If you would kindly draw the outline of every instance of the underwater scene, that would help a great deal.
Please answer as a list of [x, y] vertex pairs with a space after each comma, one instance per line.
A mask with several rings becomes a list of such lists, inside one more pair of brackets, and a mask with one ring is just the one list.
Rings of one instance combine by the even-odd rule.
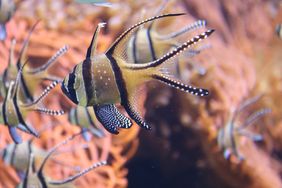
[[93, 0], [0, 0], [0, 182], [0, 188], [74, 188], [126, 188], [174, 188], [282, 188], [282, 18], [282, 0], [250, 0], [244, 1], [226, 0]]

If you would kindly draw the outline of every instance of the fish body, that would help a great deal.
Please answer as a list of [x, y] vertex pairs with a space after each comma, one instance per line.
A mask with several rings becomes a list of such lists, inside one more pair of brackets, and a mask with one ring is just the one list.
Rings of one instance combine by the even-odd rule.
[[[49, 73], [49, 68], [55, 64], [57, 59], [69, 50], [67, 44], [61, 48], [44, 64], [36, 68], [31, 67], [28, 63], [22, 71], [20, 78], [20, 100], [25, 102], [29, 102], [34, 100], [33, 96], [36, 90], [40, 84], [43, 80], [56, 81], [60, 81], [61, 79]], [[33, 31], [39, 22], [36, 22], [31, 29], [29, 33], [24, 42], [20, 52], [19, 58], [15, 62], [14, 52], [15, 40], [13, 40], [10, 50], [10, 55], [8, 65], [1, 76], [1, 80], [2, 82], [0, 90], [2, 95], [0, 96], [5, 97], [6, 94], [11, 81], [15, 80], [18, 72], [22, 65], [28, 61], [26, 55], [26, 53], [31, 35]]]
[[6, 31], [5, 24], [10, 20], [13, 15], [15, 11], [15, 4], [13, 0], [0, 0], [0, 40], [4, 40], [6, 37]]
[[[90, 141], [91, 137], [91, 135], [93, 135], [99, 138], [103, 137], [105, 135], [103, 131], [95, 124], [96, 119], [94, 111], [95, 110], [91, 107], [87, 107], [77, 106], [72, 108], [71, 107], [70, 113], [69, 111], [68, 118], [69, 122], [75, 125], [80, 127], [83, 131], [83, 136], [86, 141]], [[90, 132], [91, 134], [88, 133]]]
[[276, 35], [280, 38], [282, 39], [282, 24], [277, 24], [275, 29], [276, 31]]
[[42, 100], [59, 82], [55, 81], [48, 86], [41, 94], [39, 97], [32, 102], [26, 103], [21, 101], [19, 97], [20, 95], [19, 89], [20, 79], [22, 75], [22, 70], [24, 66], [23, 65], [17, 74], [17, 77], [15, 81], [11, 81], [9, 86], [8, 91], [3, 101], [0, 106], [0, 115], [1, 113], [0, 123], [1, 123], [8, 127], [10, 135], [15, 143], [18, 144], [22, 142], [21, 136], [17, 132], [17, 128], [25, 132], [33, 135], [38, 137], [37, 131], [31, 126], [26, 123], [26, 117], [29, 111], [34, 111], [44, 113], [50, 115], [62, 115], [64, 112], [61, 110], [55, 110], [44, 108], [38, 105]]
[[19, 144], [12, 143], [6, 146], [1, 152], [1, 157], [5, 164], [10, 165], [18, 172], [24, 172], [26, 171], [28, 167], [29, 157], [29, 153], [32, 152], [34, 153], [35, 161], [35, 162], [40, 161], [42, 161], [45, 156], [47, 155], [47, 151], [37, 147], [30, 142], [32, 141], [26, 141]]
[[63, 141], [52, 148], [48, 151], [46, 156], [45, 156], [38, 169], [35, 167], [34, 162], [34, 153], [30, 150], [29, 156], [28, 167], [24, 178], [17, 187], [20, 188], [69, 188], [73, 188], [77, 187], [73, 184], [73, 181], [89, 172], [94, 169], [99, 167], [102, 166], [106, 165], [106, 161], [103, 161], [95, 163], [91, 166], [81, 171], [74, 175], [63, 180], [53, 180], [47, 176], [44, 175], [43, 171], [47, 161], [54, 153], [60, 147], [77, 136], [81, 134], [80, 133], [75, 135], [74, 135]]
[[195, 37], [172, 50], [163, 56], [154, 61], [150, 61], [142, 64], [136, 64], [132, 63], [126, 54], [126, 46], [132, 34], [142, 25], [153, 20], [169, 17], [183, 15], [181, 14], [167, 14], [150, 18], [134, 25], [119, 36], [109, 49], [104, 54], [96, 55], [97, 37], [100, 30], [104, 24], [98, 24], [90, 45], [87, 51], [85, 60], [75, 66], [72, 72], [65, 77], [61, 87], [64, 94], [74, 103], [81, 106], [93, 106], [97, 118], [108, 131], [114, 134], [118, 134], [118, 128], [129, 128], [132, 124], [131, 120], [119, 112], [115, 105], [116, 103], [120, 103], [125, 109], [129, 116], [140, 126], [146, 129], [152, 129], [143, 119], [139, 114], [135, 104], [135, 99], [137, 92], [141, 85], [151, 80], [157, 80], [170, 86], [195, 95], [204, 96], [208, 95], [208, 91], [204, 89], [191, 86], [182, 83], [169, 77], [159, 66], [164, 63], [201, 40], [207, 38], [214, 30], [209, 30]]
[[[186, 26], [178, 31], [164, 35], [160, 35], [152, 25], [147, 28], [141, 28], [134, 33], [129, 41], [127, 49], [127, 53], [130, 62], [139, 63], [146, 63], [152, 61], [154, 61], [164, 55], [165, 53], [179, 45], [179, 42], [175, 39], [179, 36], [183, 35], [192, 31], [206, 26], [206, 20], [199, 20], [195, 22]], [[187, 50], [187, 52], [197, 50], [192, 48]]]

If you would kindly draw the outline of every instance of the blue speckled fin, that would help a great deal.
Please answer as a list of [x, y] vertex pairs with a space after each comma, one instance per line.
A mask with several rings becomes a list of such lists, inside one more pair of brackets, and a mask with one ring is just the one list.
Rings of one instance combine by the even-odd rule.
[[95, 105], [94, 107], [94, 111], [99, 122], [103, 125], [106, 130], [113, 134], [118, 134], [118, 127], [120, 126], [120, 122], [115, 113], [115, 108], [113, 104], [109, 104], [107, 105]]
[[6, 39], [7, 34], [5, 25], [1, 24], [0, 25], [0, 41], [2, 41]]
[[22, 139], [20, 135], [17, 133], [16, 128], [17, 127], [8, 126], [9, 132], [11, 137], [16, 144], [18, 144], [22, 143]]
[[116, 107], [117, 106], [113, 105], [113, 110], [116, 116], [120, 123], [118, 126], [119, 128], [123, 128], [127, 129], [131, 127], [132, 125], [132, 124], [131, 120], [127, 117], [125, 116], [121, 113], [119, 111]]

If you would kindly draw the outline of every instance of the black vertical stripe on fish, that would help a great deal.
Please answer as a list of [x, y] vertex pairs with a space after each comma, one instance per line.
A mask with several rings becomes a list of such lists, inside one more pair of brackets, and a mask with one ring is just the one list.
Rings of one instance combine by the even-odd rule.
[[[2, 150], [3, 154], [2, 152], [2, 160], [5, 161], [6, 161], [7, 153], [7, 148], [6, 148]], [[1, 1], [2, 0], [0, 0], [0, 1]]]
[[15, 96], [13, 98], [13, 104], [15, 108], [16, 113], [19, 123], [23, 125], [31, 134], [37, 137], [38, 137], [38, 133], [32, 128], [28, 126], [25, 122], [25, 120], [24, 120], [18, 105], [17, 93], [17, 91], [18, 93], [17, 88], [14, 89], [16, 89]]
[[20, 78], [21, 80], [22, 87], [25, 97], [31, 101], [35, 100], [33, 98], [33, 97], [28, 88], [25, 80], [23, 75], [22, 73]]
[[121, 105], [124, 107], [128, 114], [139, 126], [148, 130], [152, 128], [151, 127], [143, 121], [139, 114], [134, 110], [129, 101], [128, 94], [126, 86], [125, 81], [123, 78], [121, 70], [116, 61], [110, 54], [106, 54], [111, 63], [112, 68], [115, 75], [116, 84], [117, 84], [119, 90], [121, 102]]
[[[32, 139], [27, 142], [28, 146], [28, 151], [29, 155], [31, 153], [33, 153], [32, 148]], [[35, 172], [36, 170], [35, 163], [34, 161], [31, 165], [32, 169], [32, 172]]]
[[79, 125], [78, 111], [77, 107], [75, 110], [74, 108], [74, 114], [75, 124], [78, 125]]
[[42, 188], [48, 188], [47, 185], [46, 181], [42, 172], [43, 171], [39, 171], [37, 174], [38, 177], [41, 184]]
[[236, 147], [236, 144], [234, 136], [234, 131], [235, 131], [232, 123], [230, 126], [230, 131], [229, 129], [230, 133], [229, 131], [230, 136], [231, 144], [233, 150], [236, 156], [239, 156], [239, 154]]
[[156, 56], [154, 48], [152, 39], [151, 34], [152, 25], [150, 25], [150, 26], [147, 30], [146, 35], [147, 33], [147, 38], [149, 42], [149, 48], [151, 53], [152, 61], [155, 61], [157, 59]]
[[94, 88], [92, 87], [92, 83], [91, 83], [93, 79], [92, 78], [91, 62], [90, 58], [86, 59], [82, 64], [82, 73], [84, 85], [87, 99], [87, 105], [92, 98], [93, 98]]
[[[76, 66], [75, 66], [72, 73], [69, 74], [69, 78], [67, 87], [68, 89], [68, 93], [67, 91], [65, 92], [68, 96], [69, 95], [70, 98], [73, 99], [73, 102], [74, 100], [75, 104], [79, 104], [78, 103], [76, 92], [74, 88], [75, 79], [76, 75], [75, 77]], [[62, 87], [63, 90], [66, 90], [65, 87]]]
[[2, 0], [0, 0], [0, 10], [2, 6]]
[[[95, 125], [93, 121], [92, 120], [91, 116], [87, 108], [85, 108], [85, 111], [87, 115], [88, 122], [89, 122], [91, 126], [94, 126]], [[95, 128], [96, 128], [96, 127], [95, 126]]]
[[137, 44], [136, 43], [138, 34], [138, 30], [135, 34], [134, 32], [132, 44], [133, 46], [132, 47], [132, 51], [134, 63], [137, 63], [138, 59], [137, 61], [137, 45], [136, 47]]
[[8, 124], [6, 116], [9, 114], [6, 114], [6, 110], [7, 96], [9, 94], [6, 94], [5, 99], [4, 99], [2, 107], [3, 119], [5, 125], [9, 125]]

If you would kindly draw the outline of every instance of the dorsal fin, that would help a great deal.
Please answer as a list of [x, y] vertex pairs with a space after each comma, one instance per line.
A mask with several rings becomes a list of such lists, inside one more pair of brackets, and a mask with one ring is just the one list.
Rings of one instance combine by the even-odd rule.
[[23, 107], [33, 107], [43, 100], [49, 93], [53, 88], [55, 88], [56, 85], [58, 85], [59, 81], [54, 81], [50, 84], [49, 84], [39, 96], [39, 97], [32, 102], [26, 104], [22, 104]]
[[78, 173], [70, 177], [63, 180], [55, 181], [48, 181], [49, 184], [56, 185], [60, 185], [65, 184], [71, 182], [84, 175], [90, 171], [101, 166], [103, 166], [107, 164], [107, 162], [105, 161], [100, 161], [102, 162], [97, 162], [93, 164], [93, 165], [86, 169], [85, 169]]
[[179, 13], [175, 14], [166, 14], [153, 17], [149, 18], [134, 25], [121, 34], [115, 41], [108, 50], [107, 49], [106, 55], [110, 55], [111, 56], [115, 55], [118, 56], [123, 54], [118, 54], [118, 49], [120, 49], [120, 48], [124, 50], [125, 48], [126, 40], [131, 36], [130, 34], [134, 32], [140, 26], [148, 22], [152, 22], [151, 21], [167, 17], [171, 17], [185, 15], [184, 13]]
[[65, 45], [57, 51], [47, 62], [48, 63], [46, 63], [41, 66], [40, 67], [31, 69], [27, 71], [27, 73], [34, 74], [40, 73], [47, 70], [59, 57], [66, 53], [69, 48], [69, 46], [67, 45]]
[[28, 35], [24, 41], [23, 45], [21, 49], [17, 63], [17, 68], [20, 69], [21, 65], [22, 67], [21, 63], [27, 61], [23, 58], [25, 58], [24, 55], [25, 55], [27, 50], [27, 46], [28, 46], [31, 35], [35, 28], [38, 24], [40, 21], [39, 19], [32, 27], [28, 34]]
[[90, 45], [88, 48], [86, 55], [86, 59], [93, 59], [97, 49], [98, 34], [99, 34], [101, 28], [105, 26], [106, 23], [99, 23], [97, 26], [92, 38]]
[[[169, 1], [170, 0], [163, 0], [163, 2], [161, 4], [154, 13], [153, 15], [156, 16], [161, 14], [165, 8]], [[153, 27], [155, 22], [154, 21], [150, 23], [148, 27], [148, 29], [152, 29], [152, 27]]]

